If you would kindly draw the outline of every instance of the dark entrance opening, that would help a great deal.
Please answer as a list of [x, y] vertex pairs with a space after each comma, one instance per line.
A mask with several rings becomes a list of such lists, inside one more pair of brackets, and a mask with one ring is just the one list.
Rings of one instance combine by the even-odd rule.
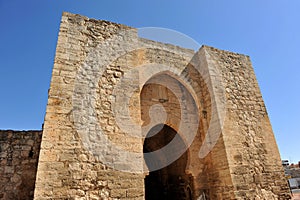
[[[146, 164], [150, 170], [149, 174], [145, 179], [145, 200], [192, 200], [192, 189], [191, 185], [192, 181], [190, 176], [185, 173], [188, 157], [186, 150], [177, 160], [171, 163], [167, 166], [161, 169], [155, 171], [151, 171], [152, 162], [156, 162], [156, 164], [162, 164], [159, 162], [165, 162], [168, 158], [169, 155], [165, 155], [164, 153], [160, 153], [150, 160], [145, 159]], [[152, 136], [146, 138], [144, 142], [144, 153], [152, 152], [160, 149], [170, 143], [177, 134], [175, 130], [170, 127], [166, 125], [157, 125], [159, 126], [154, 127], [149, 131], [148, 136]], [[184, 141], [180, 138], [179, 142], [177, 142], [174, 151], [177, 151], [176, 147], [181, 148], [185, 147]], [[156, 134], [158, 128], [160, 128], [163, 126], [163, 128]]]

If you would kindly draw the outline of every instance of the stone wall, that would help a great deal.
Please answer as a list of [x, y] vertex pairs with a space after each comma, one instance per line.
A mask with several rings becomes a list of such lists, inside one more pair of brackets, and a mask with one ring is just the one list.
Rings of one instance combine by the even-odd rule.
[[20, 200], [28, 200], [33, 199], [37, 167], [38, 160], [40, 148], [41, 139], [42, 135], [42, 131], [14, 131], [9, 130], [5, 131], [0, 131], [0, 195], [0, 199], [13, 200], [19, 199]]
[[226, 91], [226, 114], [225, 121], [222, 133], [232, 180], [234, 187], [234, 192], [237, 199], [252, 199], [256, 198], [263, 199], [290, 199], [289, 191], [283, 172], [280, 156], [268, 116], [256, 78], [249, 57], [247, 56], [226, 51], [222, 51], [214, 48], [206, 48], [207, 63], [221, 72], [224, 86]]
[[[145, 179], [153, 169], [144, 163], [148, 155], [143, 152], [145, 137], [150, 129], [160, 124], [167, 125], [177, 133], [185, 143], [186, 161], [177, 163], [186, 163], [184, 174], [188, 179], [192, 198], [196, 199], [204, 195], [213, 199], [289, 199], [288, 187], [285, 180], [277, 147], [266, 111], [249, 57], [204, 46], [197, 52], [179, 47], [139, 38], [136, 29], [111, 22], [90, 19], [79, 15], [64, 13], [61, 22], [47, 107], [36, 182], [35, 199], [145, 199]], [[176, 148], [165, 156], [158, 154], [163, 160], [176, 155]]]

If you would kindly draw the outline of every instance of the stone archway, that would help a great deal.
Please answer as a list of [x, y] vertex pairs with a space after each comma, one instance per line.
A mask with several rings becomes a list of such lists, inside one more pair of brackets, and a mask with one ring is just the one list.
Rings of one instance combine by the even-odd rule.
[[[144, 177], [143, 155], [143, 138], [156, 124], [165, 124], [173, 128], [187, 145], [189, 139], [193, 139], [189, 148], [189, 162], [186, 170], [193, 175], [193, 198], [197, 199], [202, 195], [209, 195], [210, 199], [289, 199], [289, 194], [274, 136], [268, 116], [249, 57], [244, 55], [216, 49], [212, 47], [204, 46], [196, 52], [176, 46], [152, 41], [138, 37], [137, 29], [116, 23], [91, 19], [78, 15], [64, 13], [62, 18], [45, 119], [34, 195], [35, 199], [56, 198], [67, 199], [95, 198], [106, 199], [144, 199]], [[164, 108], [165, 120], [161, 121], [163, 113]], [[195, 126], [200, 128], [188, 131]], [[166, 166], [155, 169], [158, 171]], [[152, 112], [157, 115], [151, 117]]]
[[[145, 178], [145, 200], [164, 200], [168, 199], [177, 200], [192, 200], [192, 191], [191, 186], [192, 182], [191, 178], [185, 171], [188, 161], [188, 153], [186, 150], [178, 159], [165, 167], [161, 169], [154, 171], [150, 171], [148, 175]], [[152, 137], [147, 137], [144, 142], [143, 149], [144, 153], [152, 152], [158, 150], [163, 147], [170, 143], [177, 133], [174, 129], [166, 125], [157, 125], [151, 129], [148, 134]], [[148, 162], [165, 162], [168, 155], [161, 154], [157, 154], [155, 159], [148, 160], [144, 159], [147, 166], [151, 166], [153, 163]], [[185, 145], [182, 139], [181, 140], [173, 151], [177, 151], [177, 148], [181, 148]], [[157, 129], [162, 127], [162, 129], [157, 133]], [[159, 163], [157, 164], [164, 165], [163, 163]]]
[[[198, 149], [196, 143], [201, 141], [199, 137], [200, 133], [199, 115], [197, 103], [190, 91], [182, 84], [172, 72], [166, 71], [167, 72], [155, 74], [144, 84], [140, 94], [142, 129], [143, 135], [145, 138], [143, 145], [143, 150], [146, 169], [149, 173], [145, 178], [144, 182], [145, 186], [145, 200], [157, 199], [188, 200], [195, 196], [194, 189], [194, 185], [195, 177], [191, 170], [190, 156], [195, 158]], [[197, 142], [192, 142], [195, 137]], [[190, 149], [194, 152], [190, 155]]]

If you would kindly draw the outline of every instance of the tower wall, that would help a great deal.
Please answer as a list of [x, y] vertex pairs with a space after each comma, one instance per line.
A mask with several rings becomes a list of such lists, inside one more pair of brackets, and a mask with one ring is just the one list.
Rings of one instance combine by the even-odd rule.
[[[166, 124], [174, 129], [188, 145], [188, 163], [185, 172], [191, 179], [189, 185], [192, 189], [194, 200], [204, 195], [213, 199], [288, 199], [289, 195], [287, 184], [284, 178], [277, 146], [249, 57], [204, 46], [197, 52], [179, 47], [139, 38], [136, 29], [110, 22], [90, 19], [82, 16], [64, 13], [61, 22], [47, 107], [36, 182], [35, 199], [63, 198], [78, 199], [144, 199], [144, 179], [152, 169], [147, 168], [144, 163], [143, 144], [148, 125]], [[156, 117], [152, 118], [148, 107], [159, 103], [165, 110], [167, 115], [166, 119], [156, 114], [162, 111], [161, 107], [156, 107], [153, 112]], [[142, 93], [144, 87], [147, 93]]]

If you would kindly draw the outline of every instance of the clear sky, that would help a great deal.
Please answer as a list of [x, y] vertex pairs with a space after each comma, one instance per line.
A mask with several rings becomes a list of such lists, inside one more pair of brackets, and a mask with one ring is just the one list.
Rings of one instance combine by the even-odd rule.
[[107, 20], [124, 24], [135, 27], [160, 27], [172, 29], [183, 33], [194, 39], [200, 44], [204, 44], [221, 49], [250, 55], [271, 121], [280, 151], [283, 159], [288, 159], [293, 162], [300, 160], [300, 142], [299, 138], [300, 130], [298, 126], [300, 122], [300, 86], [298, 82], [300, 73], [300, 4], [299, 0], [198, 0], [118, 0], [101, 1], [97, 0], [74, 1], [58, 0], [0, 0], [0, 19], [1, 23], [0, 34], [0, 129], [13, 129], [18, 130], [41, 129], [44, 118], [47, 101], [47, 92], [49, 87], [61, 14], [66, 11], [87, 16], [91, 18]]

